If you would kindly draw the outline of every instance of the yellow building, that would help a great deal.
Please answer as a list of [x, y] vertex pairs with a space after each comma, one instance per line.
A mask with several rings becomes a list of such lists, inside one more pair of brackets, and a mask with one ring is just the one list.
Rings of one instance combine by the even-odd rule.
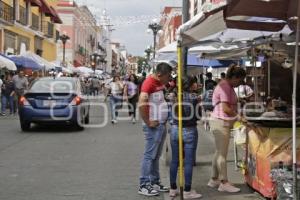
[[57, 2], [56, 0], [2, 0], [0, 3], [0, 49], [2, 53], [19, 55], [23, 51], [30, 51], [35, 53], [50, 61], [56, 60], [56, 45], [58, 34], [55, 23], [62, 23], [55, 10]]

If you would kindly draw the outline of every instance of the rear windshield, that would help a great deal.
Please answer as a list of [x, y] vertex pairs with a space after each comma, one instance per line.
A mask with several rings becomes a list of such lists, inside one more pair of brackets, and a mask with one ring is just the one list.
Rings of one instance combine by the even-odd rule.
[[75, 90], [75, 81], [69, 80], [51, 80], [47, 79], [49, 80], [38, 80], [35, 82], [33, 84], [30, 89], [31, 92], [46, 92], [63, 93], [69, 93]]

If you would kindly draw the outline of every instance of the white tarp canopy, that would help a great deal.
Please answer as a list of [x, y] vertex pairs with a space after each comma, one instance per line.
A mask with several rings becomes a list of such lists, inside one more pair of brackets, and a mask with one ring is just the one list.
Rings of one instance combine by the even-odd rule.
[[48, 70], [55, 69], [56, 65], [55, 65], [52, 63], [41, 57], [40, 56], [29, 51], [26, 52], [20, 55], [22, 56], [30, 58], [39, 64], [39, 65], [44, 66], [45, 66], [45, 69]]
[[[220, 8], [210, 12], [211, 13], [200, 13], [194, 17], [189, 21], [179, 27], [177, 34], [178, 34], [183, 46], [193, 46], [204, 41], [216, 41], [224, 43], [229, 43], [233, 44], [236, 42], [240, 42], [251, 41], [260, 38], [265, 38], [273, 36], [275, 34], [279, 34], [281, 33], [285, 35], [289, 35], [292, 31], [287, 27], [282, 30], [278, 32], [265, 31], [245, 30], [228, 28], [225, 20], [224, 19], [224, 8]], [[254, 20], [252, 17], [247, 20]], [[259, 20], [262, 21], [262, 19]]]
[[[236, 44], [231, 45], [229, 44], [223, 44], [215, 42], [206, 42], [208, 43], [203, 43], [198, 45], [191, 48], [189, 48], [189, 52], [192, 53], [206, 53], [217, 52], [225, 50], [231, 50], [239, 48], [240, 47]], [[173, 42], [168, 45], [158, 50], [158, 53], [163, 53], [176, 52], [177, 50], [177, 42]]]
[[0, 69], [4, 69], [5, 68], [12, 71], [16, 71], [17, 69], [17, 68], [14, 62], [9, 59], [4, 57], [5, 56], [0, 55]]

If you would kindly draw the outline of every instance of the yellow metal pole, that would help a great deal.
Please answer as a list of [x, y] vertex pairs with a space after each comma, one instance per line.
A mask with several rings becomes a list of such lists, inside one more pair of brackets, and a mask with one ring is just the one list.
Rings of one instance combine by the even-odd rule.
[[182, 49], [181, 42], [178, 42], [177, 50], [178, 64], [177, 74], [178, 92], [178, 126], [179, 146], [179, 177], [180, 195], [180, 199], [183, 200], [183, 186], [184, 182], [183, 177], [183, 143], [182, 124], [182, 71], [183, 67], [182, 56]]

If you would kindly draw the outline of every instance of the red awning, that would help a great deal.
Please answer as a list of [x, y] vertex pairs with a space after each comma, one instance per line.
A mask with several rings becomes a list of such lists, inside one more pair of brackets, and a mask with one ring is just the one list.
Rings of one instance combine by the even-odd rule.
[[52, 14], [51, 20], [52, 19], [54, 23], [57, 23], [62, 24], [63, 23], [55, 9], [51, 6], [50, 5], [50, 9]]
[[51, 17], [52, 21], [55, 23], [63, 24], [62, 23], [62, 21], [59, 16], [55, 9], [51, 6], [49, 6], [45, 0], [40, 0], [42, 4], [41, 8], [40, 6], [40, 11], [44, 13], [45, 13], [46, 16]]
[[31, 6], [36, 6], [41, 7], [42, 5], [41, 1], [39, 0], [25, 0], [25, 2], [31, 3]]
[[41, 8], [40, 6], [40, 11], [44, 13], [45, 13], [46, 16], [52, 17], [53, 14], [52, 13], [50, 7], [46, 2], [45, 0], [40, 0], [42, 4]]

